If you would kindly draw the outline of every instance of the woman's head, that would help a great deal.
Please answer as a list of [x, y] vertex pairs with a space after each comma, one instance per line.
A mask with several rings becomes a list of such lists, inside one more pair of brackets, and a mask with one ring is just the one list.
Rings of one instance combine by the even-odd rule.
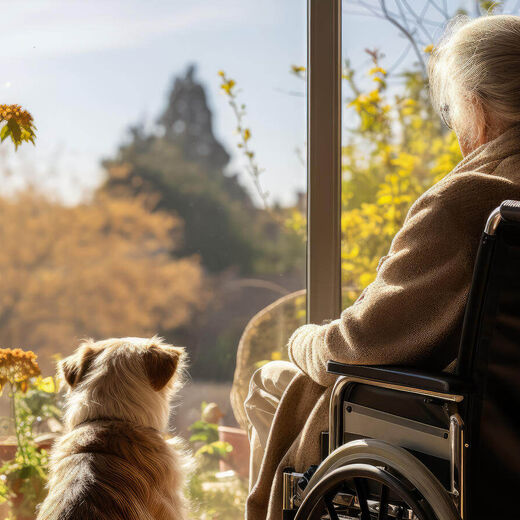
[[520, 122], [520, 17], [505, 15], [491, 15], [472, 20], [466, 17], [457, 17], [448, 27], [441, 41], [432, 54], [429, 64], [429, 72], [431, 96], [435, 107], [446, 122], [457, 134], [464, 156], [480, 145], [496, 137], [512, 125]]

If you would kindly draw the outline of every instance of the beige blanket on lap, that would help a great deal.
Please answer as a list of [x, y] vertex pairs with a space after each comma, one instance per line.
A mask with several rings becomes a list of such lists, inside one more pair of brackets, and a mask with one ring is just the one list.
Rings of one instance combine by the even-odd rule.
[[445, 368], [456, 356], [464, 311], [480, 236], [489, 213], [505, 199], [520, 199], [520, 126], [515, 126], [494, 140], [481, 146], [461, 161], [454, 170], [420, 197], [412, 206], [401, 229], [393, 239], [389, 253], [380, 265], [376, 279], [364, 292], [358, 302], [344, 311], [339, 319], [327, 325], [306, 325], [296, 330], [289, 343], [290, 358], [303, 371], [293, 379], [282, 398], [268, 441], [258, 480], [248, 499], [246, 520], [281, 520], [282, 472], [284, 467], [292, 466], [298, 471], [304, 471], [312, 464], [319, 464], [319, 433], [328, 429], [328, 405], [331, 387], [336, 377], [326, 373], [326, 362], [331, 359], [352, 364], [414, 365], [432, 370]]

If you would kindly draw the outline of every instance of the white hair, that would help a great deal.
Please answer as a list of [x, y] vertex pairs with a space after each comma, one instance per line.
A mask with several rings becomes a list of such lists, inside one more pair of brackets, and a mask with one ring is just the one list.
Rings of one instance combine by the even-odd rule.
[[[489, 15], [472, 20], [465, 16], [458, 16], [449, 24], [441, 40], [432, 53], [429, 63], [429, 74], [430, 92], [433, 104], [448, 125], [465, 134], [467, 138], [476, 141], [479, 137], [476, 122], [482, 115], [482, 107], [495, 127], [490, 129], [496, 133], [500, 133], [515, 123], [520, 121], [520, 17], [511, 15]], [[490, 121], [486, 121], [488, 128]]]

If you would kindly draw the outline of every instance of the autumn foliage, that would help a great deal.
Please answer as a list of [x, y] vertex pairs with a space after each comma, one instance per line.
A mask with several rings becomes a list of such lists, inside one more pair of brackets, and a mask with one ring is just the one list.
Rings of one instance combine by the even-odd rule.
[[30, 142], [34, 144], [36, 136], [35, 133], [36, 128], [32, 116], [28, 111], [23, 109], [20, 105], [15, 105], [0, 104], [0, 124], [5, 123], [0, 129], [0, 140], [1, 142], [10, 137], [16, 148], [23, 142]]
[[11, 198], [0, 198], [0, 270], [2, 278], [2, 290], [0, 296], [0, 344], [8, 346], [30, 345], [48, 365], [55, 353], [67, 354], [80, 338], [91, 336], [97, 338], [134, 335], [148, 335], [181, 326], [190, 320], [194, 312], [204, 306], [207, 294], [203, 282], [203, 274], [197, 257], [175, 259], [174, 252], [182, 237], [182, 221], [172, 216], [148, 210], [143, 200], [117, 199], [99, 195], [92, 201], [75, 206], [66, 206], [29, 190]]

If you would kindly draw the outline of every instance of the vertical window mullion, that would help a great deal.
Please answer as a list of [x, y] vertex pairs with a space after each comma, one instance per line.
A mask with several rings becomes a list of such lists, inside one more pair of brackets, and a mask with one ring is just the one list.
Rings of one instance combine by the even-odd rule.
[[340, 227], [341, 209], [341, 18], [342, 0], [308, 0], [308, 55], [307, 72], [308, 120], [307, 124], [308, 186], [307, 300], [307, 320], [315, 324], [339, 316], [341, 309], [341, 231]]

